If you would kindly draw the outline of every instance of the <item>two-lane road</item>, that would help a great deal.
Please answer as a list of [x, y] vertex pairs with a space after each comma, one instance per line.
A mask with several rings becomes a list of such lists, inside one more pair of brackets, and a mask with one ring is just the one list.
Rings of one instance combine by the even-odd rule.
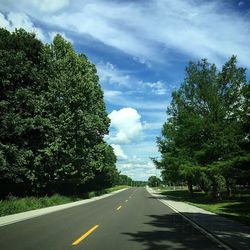
[[150, 250], [165, 249], [211, 249], [216, 250], [221, 248], [194, 228], [179, 215], [150, 195], [145, 188], [132, 188], [119, 193], [104, 199], [38, 217], [24, 221], [0, 227], [0, 250], [62, 250], [67, 249], [110, 250], [121, 250], [146, 249]]

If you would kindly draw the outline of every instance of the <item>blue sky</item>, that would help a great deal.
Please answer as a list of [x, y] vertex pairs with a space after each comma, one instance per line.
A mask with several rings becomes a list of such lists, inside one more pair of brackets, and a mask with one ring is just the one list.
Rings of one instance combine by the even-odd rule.
[[55, 34], [59, 33], [72, 42], [74, 47], [78, 52], [85, 53], [92, 62], [96, 64], [104, 94], [106, 106], [111, 121], [110, 134], [105, 138], [113, 147], [118, 158], [117, 166], [120, 171], [137, 180], [147, 180], [150, 175], [161, 175], [155, 168], [149, 157], [159, 157], [155, 141], [160, 134], [162, 125], [166, 119], [166, 109], [171, 100], [171, 92], [179, 86], [184, 77], [184, 70], [189, 60], [196, 61], [202, 58], [207, 58], [219, 67], [233, 54], [238, 56], [239, 65], [250, 68], [250, 0], [237, 1], [233, 0], [202, 1], [194, 0], [150, 0], [146, 1], [112, 0], [4, 0], [0, 0], [0, 25], [12, 31], [16, 28], [23, 28], [36, 33], [38, 38], [49, 44]]

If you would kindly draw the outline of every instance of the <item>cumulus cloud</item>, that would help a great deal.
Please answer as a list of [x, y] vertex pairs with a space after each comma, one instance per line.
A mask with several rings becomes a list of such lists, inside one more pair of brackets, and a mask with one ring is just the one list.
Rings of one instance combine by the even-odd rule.
[[110, 120], [111, 118], [111, 128], [114, 128], [115, 130], [114, 134], [109, 136], [108, 140], [115, 143], [126, 144], [138, 139], [141, 135], [143, 129], [141, 121], [140, 122], [141, 117], [137, 111], [138, 110], [136, 110], [132, 108], [123, 108], [119, 110], [113, 110], [109, 115]]
[[119, 159], [126, 159], [128, 158], [126, 154], [124, 152], [120, 145], [116, 144], [111, 144], [111, 145], [114, 150], [115, 155], [119, 158], [117, 159], [121, 158]]
[[39, 28], [35, 26], [27, 15], [23, 13], [9, 12], [7, 16], [5, 17], [0, 11], [0, 26], [5, 28], [9, 30], [9, 31], [13, 31], [17, 28], [22, 28], [26, 30], [27, 31], [35, 33], [36, 35], [40, 40], [44, 41], [46, 40], [45, 37], [44, 32]]

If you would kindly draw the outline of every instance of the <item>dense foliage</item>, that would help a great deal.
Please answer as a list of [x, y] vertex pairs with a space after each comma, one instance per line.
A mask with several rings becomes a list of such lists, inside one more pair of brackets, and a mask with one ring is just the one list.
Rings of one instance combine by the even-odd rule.
[[135, 187], [144, 187], [148, 184], [147, 183], [146, 181], [140, 181], [134, 180], [128, 176], [120, 173], [118, 173], [115, 178], [115, 184], [118, 185], [123, 185]]
[[221, 191], [226, 189], [229, 195], [235, 184], [246, 184], [250, 177], [249, 126], [249, 106], [250, 85], [246, 78], [246, 69], [237, 66], [236, 56], [232, 56], [224, 65], [220, 72], [214, 64], [210, 64], [205, 59], [195, 63], [190, 63], [186, 69], [186, 76], [184, 81], [178, 90], [174, 91], [172, 95], [172, 101], [167, 112], [169, 117], [162, 129], [162, 136], [157, 141], [159, 150], [161, 154], [161, 159], [154, 161], [157, 167], [162, 170], [162, 176], [166, 182], [171, 183], [186, 182], [191, 192], [194, 184], [205, 192], [211, 193], [214, 197], [218, 197]]
[[115, 165], [116, 159], [112, 147], [103, 140], [105, 134], [107, 134], [110, 121], [105, 110], [105, 105], [103, 99], [103, 92], [99, 83], [95, 66], [89, 61], [85, 55], [76, 53], [71, 44], [58, 35], [54, 39], [52, 44], [45, 45], [35, 38], [35, 36], [21, 29], [11, 33], [4, 29], [0, 29], [0, 179], [2, 195], [6, 195], [10, 192], [22, 195], [30, 193], [51, 193], [55, 192], [70, 193], [88, 189], [96, 189], [108, 187], [114, 184], [117, 173]]
[[155, 176], [150, 176], [148, 179], [148, 185], [151, 187], [155, 187], [160, 186], [161, 182], [162, 183], [161, 179]]
[[118, 174], [116, 178], [117, 183], [115, 184], [120, 185], [125, 185], [132, 186], [132, 182], [133, 182], [132, 178], [129, 177], [129, 176], [122, 174]]

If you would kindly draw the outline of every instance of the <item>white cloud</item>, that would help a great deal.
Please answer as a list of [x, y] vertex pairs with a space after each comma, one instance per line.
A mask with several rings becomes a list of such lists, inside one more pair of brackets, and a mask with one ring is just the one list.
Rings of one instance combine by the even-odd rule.
[[166, 111], [167, 107], [170, 103], [167, 101], [150, 101], [143, 99], [136, 98], [135, 96], [128, 96], [126, 92], [107, 90], [105, 90], [104, 93], [105, 100], [109, 103], [122, 107], [127, 106], [129, 106], [135, 109], [147, 110], [151, 110], [160, 111], [158, 110]]
[[20, 0], [24, 3], [27, 3], [27, 5], [32, 5], [39, 10], [45, 12], [54, 12], [60, 10], [68, 5], [70, 1], [68, 0]]
[[[123, 145], [123, 148], [126, 153], [128, 155], [128, 159], [129, 158], [134, 155], [136, 155], [140, 158], [143, 159], [147, 159], [150, 157], [159, 157], [159, 154], [158, 149], [156, 143], [156, 136], [158, 135], [154, 135], [155, 137], [154, 139], [150, 138], [150, 140], [146, 140], [147, 138], [143, 138], [145, 139], [140, 141], [132, 144]], [[146, 137], [148, 135], [144, 136]]]
[[27, 31], [35, 33], [38, 38], [43, 41], [47, 40], [45, 38], [44, 32], [39, 28], [34, 26], [34, 25], [30, 19], [27, 15], [23, 13], [9, 12], [6, 18], [1, 12], [0, 15], [0, 26], [5, 28], [9, 30], [9, 31], [13, 31], [17, 28], [22, 28], [26, 30]]
[[104, 89], [104, 94], [105, 98], [110, 99], [108, 98], [113, 98], [121, 95], [123, 93], [121, 91], [111, 90]]
[[[135, 109], [150, 110], [161, 110], [166, 111], [167, 107], [169, 103], [167, 99], [163, 101], [152, 101], [149, 99], [141, 98], [138, 94], [152, 94], [157, 96], [162, 95], [170, 94], [173, 89], [173, 84], [168, 84], [169, 86], [160, 80], [153, 82], [144, 82], [130, 75], [119, 69], [115, 66], [109, 62], [105, 64], [101, 62], [97, 64], [97, 68], [99, 77], [101, 82], [104, 87], [104, 94], [105, 100], [109, 103], [122, 107], [129, 106]], [[115, 90], [110, 88], [118, 87], [123, 86], [123, 91]]]
[[138, 142], [123, 145], [123, 149], [128, 157], [124, 160], [118, 160], [117, 166], [120, 171], [136, 180], [147, 180], [149, 176], [154, 175], [160, 176], [160, 170], [156, 169], [156, 168], [153, 163], [149, 158], [154, 157], [158, 158], [160, 156], [159, 155], [155, 141], [155, 137], [153, 140], [145, 140]]
[[110, 120], [111, 118], [111, 128], [115, 128], [115, 132], [112, 136], [112, 132], [107, 139], [111, 142], [123, 144], [129, 143], [132, 141], [138, 140], [140, 138], [142, 131], [143, 128], [140, 119], [142, 118], [139, 114], [135, 109], [131, 108], [123, 108], [119, 110], [113, 110], [109, 115]]
[[5, 6], [7, 6], [12, 9], [14, 8], [18, 10], [26, 12], [39, 13], [42, 15], [44, 13], [52, 13], [61, 10], [69, 5], [70, 1], [71, 0], [17, 0], [2, 0]]
[[[23, 0], [20, 4], [16, 1], [4, 1], [10, 12], [18, 4], [18, 8], [40, 20], [77, 33], [89, 35], [107, 45], [120, 50], [143, 62], [161, 62], [167, 60], [168, 51], [174, 49], [185, 54], [190, 57], [200, 58], [205, 57], [214, 62], [222, 62], [232, 54], [238, 55], [240, 62], [246, 66], [249, 66], [250, 49], [249, 45], [250, 41], [249, 28], [250, 20], [246, 18], [240, 13], [234, 12], [225, 7], [221, 1], [207, 1], [197, 4], [197, 1], [182, 0], [174, 1], [158, 0], [146, 1], [144, 4], [135, 2], [107, 1], [79, 1], [81, 0], [72, 1], [77, 8], [65, 8], [63, 12], [52, 14], [40, 13], [33, 12], [34, 8], [38, 8], [45, 11], [54, 11], [60, 8], [67, 6], [68, 1], [55, 1], [50, 0], [49, 4], [43, 1]], [[33, 2], [33, 9], [26, 7]]]
[[165, 95], [167, 92], [167, 90], [164, 82], [160, 81], [155, 81], [157, 82], [142, 82], [143, 86], [144, 84], [145, 86], [150, 88], [152, 92], [153, 93], [157, 95]]
[[162, 128], [163, 124], [163, 122], [156, 122], [148, 123], [150, 122], [146, 122], [144, 123], [143, 124], [143, 129], [147, 130], [160, 129]]
[[100, 79], [101, 83], [106, 83], [120, 85], [129, 85], [130, 76], [127, 74], [125, 74], [119, 70], [112, 64], [109, 62], [105, 63], [101, 62], [96, 65], [98, 74]]
[[111, 144], [111, 145], [114, 150], [115, 155], [119, 158], [122, 159], [126, 159], [128, 158], [126, 154], [124, 152], [120, 145], [116, 144]]
[[148, 68], [152, 68], [152, 67], [151, 63], [147, 60], [143, 59], [145, 58], [140, 58], [135, 56], [132, 58], [137, 62], [142, 63], [140, 64], [145, 64]]
[[[140, 58], [146, 59], [151, 57], [152, 58], [156, 58], [156, 51], [153, 46], [149, 49], [152, 44], [148, 41], [141, 42], [142, 37], [133, 32], [133, 26], [130, 33], [126, 24], [130, 23], [127, 21], [136, 17], [132, 15], [138, 12], [133, 11], [134, 3], [124, 4], [122, 2], [104, 1], [87, 1], [83, 4], [79, 4], [78, 11], [69, 15], [65, 12], [60, 15], [52, 16], [50, 21], [57, 25], [83, 34], [87, 34], [109, 46], [111, 46], [128, 54], [132, 55], [136, 55]], [[123, 26], [120, 22], [124, 24]]]
[[97, 70], [100, 80], [101, 83], [106, 86], [108, 85], [112, 85], [117, 87], [121, 86], [126, 88], [128, 89], [127, 93], [148, 93], [156, 95], [166, 95], [166, 94], [171, 92], [173, 88], [173, 84], [167, 84], [161, 80], [159, 80], [152, 82], [145, 82], [141, 80], [140, 80], [124, 71], [118, 68], [114, 65], [109, 62], [106, 63], [100, 62], [97, 65]]
[[160, 171], [156, 169], [152, 161], [150, 160], [145, 161], [141, 161], [141, 159], [140, 158], [138, 162], [135, 162], [137, 161], [122, 163], [122, 162], [117, 164], [118, 169], [124, 174], [125, 174], [131, 177], [132, 179], [136, 180], [140, 180], [147, 181], [150, 176], [155, 175], [159, 177], [160, 175]]

